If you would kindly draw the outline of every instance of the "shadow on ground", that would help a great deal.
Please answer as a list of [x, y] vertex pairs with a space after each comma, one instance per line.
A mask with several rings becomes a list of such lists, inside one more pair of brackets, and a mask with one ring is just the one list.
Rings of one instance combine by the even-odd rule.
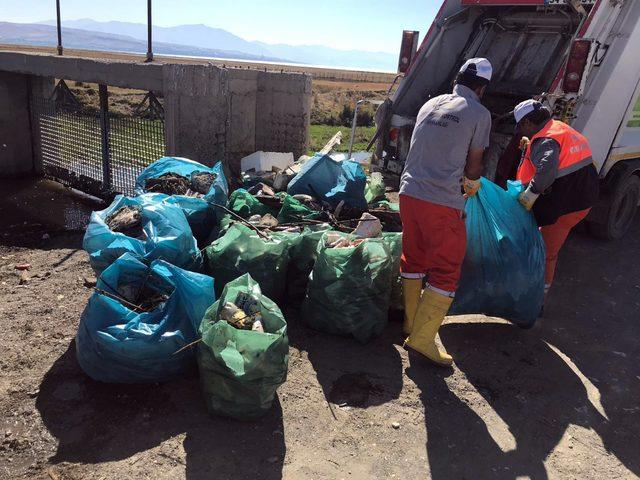
[[[466, 388], [451, 388], [461, 375], [430, 366], [421, 358], [411, 355], [407, 374], [421, 390], [421, 399], [424, 404], [429, 466], [434, 479], [467, 478], [513, 478], [524, 476], [534, 479], [548, 479], [544, 463], [562, 440], [568, 427], [575, 425], [594, 430], [601, 438], [605, 448], [635, 475], [640, 475], [640, 438], [637, 434], [640, 416], [637, 400], [640, 396], [640, 366], [637, 361], [640, 352], [637, 332], [638, 292], [640, 288], [640, 267], [637, 254], [640, 250], [640, 229], [638, 224], [627, 238], [619, 242], [603, 243], [581, 234], [575, 234], [562, 253], [559, 274], [547, 306], [546, 315], [531, 331], [500, 323], [448, 323], [441, 330], [441, 338], [470, 386]], [[564, 469], [569, 477], [575, 465], [567, 464]], [[572, 439], [565, 440], [562, 447], [572, 449]], [[568, 457], [571, 453], [555, 451], [557, 455]], [[598, 445], [587, 445], [591, 449], [598, 449]], [[615, 251], [627, 252], [616, 256]]]
[[247, 479], [278, 479], [282, 477], [282, 468], [285, 455], [285, 443], [281, 409], [277, 400], [267, 416], [257, 422], [240, 422], [220, 417], [212, 417], [206, 412], [195, 373], [183, 380], [159, 385], [124, 385], [104, 384], [91, 380], [81, 370], [75, 358], [75, 345], [72, 341], [66, 353], [58, 359], [43, 379], [36, 402], [36, 406], [47, 428], [59, 441], [58, 451], [50, 462], [102, 463], [134, 457], [137, 453], [160, 446], [165, 440], [183, 434], [186, 459], [166, 445], [160, 447], [159, 455], [178, 463], [184, 463], [188, 479], [222, 478]]
[[290, 344], [302, 351], [306, 351], [311, 364], [327, 401], [335, 405], [362, 408], [384, 404], [399, 397], [403, 387], [402, 359], [395, 345], [388, 340], [401, 337], [400, 325], [394, 322], [390, 322], [380, 336], [363, 345], [351, 338], [332, 335], [310, 329], [304, 325], [304, 319], [299, 317], [299, 311], [286, 311], [286, 317], [296, 322], [289, 329]]

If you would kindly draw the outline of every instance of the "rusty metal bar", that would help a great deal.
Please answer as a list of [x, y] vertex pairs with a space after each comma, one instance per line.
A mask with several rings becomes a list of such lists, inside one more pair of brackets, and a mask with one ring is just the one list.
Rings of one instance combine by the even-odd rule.
[[63, 55], [62, 39], [61, 28], [61, 21], [60, 4], [60, 0], [56, 0], [56, 6], [57, 28], [57, 54], [59, 55]]
[[147, 0], [147, 23], [148, 43], [148, 47], [146, 59], [146, 62], [150, 62], [153, 61], [152, 38], [152, 0]]
[[103, 187], [105, 192], [110, 192], [112, 189], [111, 173], [109, 132], [110, 128], [109, 112], [108, 107], [108, 90], [106, 85], [100, 84], [99, 87], [100, 109], [101, 142], [103, 177]]

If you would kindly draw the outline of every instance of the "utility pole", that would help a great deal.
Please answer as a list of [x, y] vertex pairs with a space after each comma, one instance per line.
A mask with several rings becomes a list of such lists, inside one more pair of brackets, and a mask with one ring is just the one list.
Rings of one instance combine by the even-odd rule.
[[62, 39], [61, 30], [61, 23], [60, 4], [60, 0], [56, 0], [56, 5], [57, 27], [57, 54], [59, 55], [63, 55]]
[[147, 24], [148, 30], [148, 48], [145, 62], [152, 62], [154, 58], [153, 59], [152, 40], [152, 0], [147, 0], [147, 20], [148, 26]]

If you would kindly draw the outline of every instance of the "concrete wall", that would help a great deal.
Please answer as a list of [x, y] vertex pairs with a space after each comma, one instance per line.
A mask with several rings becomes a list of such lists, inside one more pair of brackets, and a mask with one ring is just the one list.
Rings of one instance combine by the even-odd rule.
[[225, 146], [227, 130], [228, 104], [228, 94], [227, 73], [224, 69], [212, 66], [170, 65], [164, 69], [163, 85], [165, 117], [165, 137], [167, 154], [187, 157], [211, 166], [217, 161], [225, 159]]
[[[51, 80], [57, 78], [160, 92], [164, 97], [166, 154], [187, 157], [209, 165], [222, 160], [233, 173], [238, 173], [240, 158], [257, 150], [291, 152], [297, 157], [307, 149], [311, 94], [311, 77], [306, 74], [271, 72], [220, 67], [212, 64], [161, 63], [140, 63], [118, 60], [101, 60], [85, 58], [0, 51], [0, 71], [11, 84], [6, 86], [4, 102], [12, 101], [12, 109], [28, 110], [26, 91], [20, 89], [28, 75], [32, 76], [36, 91], [45, 96], [50, 95]], [[19, 123], [14, 128], [26, 130], [22, 137], [27, 138], [29, 130], [27, 124]], [[1, 121], [7, 121], [6, 110], [0, 109]], [[25, 156], [31, 149], [21, 146], [21, 155]], [[6, 172], [3, 161], [0, 165], [0, 175]]]
[[4, 176], [16, 176], [34, 173], [34, 161], [32, 146], [28, 101], [28, 86], [29, 79], [28, 75], [4, 72], [0, 72], [0, 173]]
[[311, 77], [288, 73], [276, 74], [265, 72], [259, 72], [256, 106], [256, 150], [284, 152], [293, 151], [295, 159], [305, 153], [308, 145], [311, 89]]

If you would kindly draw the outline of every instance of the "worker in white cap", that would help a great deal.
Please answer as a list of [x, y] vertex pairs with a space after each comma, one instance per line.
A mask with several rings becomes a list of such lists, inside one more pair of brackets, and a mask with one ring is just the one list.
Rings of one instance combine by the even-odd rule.
[[[492, 66], [486, 58], [474, 58], [465, 62], [457, 75], [452, 93], [435, 97], [426, 102], [419, 111], [400, 185], [400, 212], [403, 225], [403, 249], [401, 266], [405, 315], [403, 327], [408, 336], [404, 345], [418, 352], [437, 364], [446, 366], [452, 363], [452, 357], [435, 343], [436, 336], [454, 298], [466, 249], [466, 232], [463, 212], [465, 199], [462, 191], [468, 196], [474, 196], [480, 187], [480, 178], [483, 168], [483, 152], [488, 145], [491, 126], [491, 114], [480, 102], [492, 75]], [[423, 292], [423, 280], [426, 284]]]
[[520, 144], [523, 151], [523, 158], [515, 177], [526, 187], [519, 197], [520, 203], [528, 210], [532, 210], [542, 234], [546, 248], [545, 293], [549, 291], [554, 277], [559, 252], [572, 228], [585, 218], [598, 199], [599, 191], [598, 173], [594, 165], [591, 151], [587, 138], [567, 124], [553, 119], [549, 110], [539, 101], [531, 99], [522, 102], [515, 107], [516, 134], [524, 137]]

